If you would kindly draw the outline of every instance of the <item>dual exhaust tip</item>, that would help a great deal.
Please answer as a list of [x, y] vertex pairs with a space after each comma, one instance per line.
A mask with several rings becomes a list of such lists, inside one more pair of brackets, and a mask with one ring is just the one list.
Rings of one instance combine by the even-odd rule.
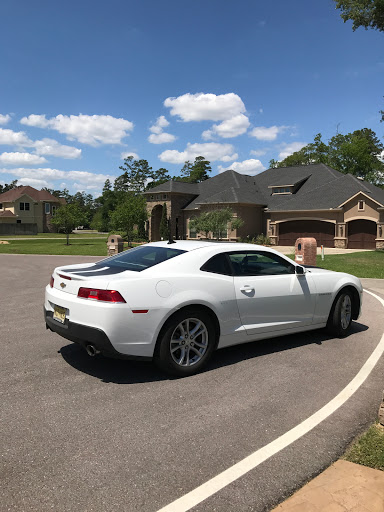
[[91, 344], [87, 344], [85, 347], [86, 351], [89, 356], [93, 357], [100, 353], [100, 349], [99, 351], [95, 346]]

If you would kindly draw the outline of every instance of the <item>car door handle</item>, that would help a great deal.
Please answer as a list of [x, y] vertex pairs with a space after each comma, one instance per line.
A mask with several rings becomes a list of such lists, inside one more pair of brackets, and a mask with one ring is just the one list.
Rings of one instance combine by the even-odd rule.
[[239, 291], [245, 292], [249, 292], [254, 291], [254, 287], [252, 287], [249, 285], [245, 285], [239, 289], [241, 290]]

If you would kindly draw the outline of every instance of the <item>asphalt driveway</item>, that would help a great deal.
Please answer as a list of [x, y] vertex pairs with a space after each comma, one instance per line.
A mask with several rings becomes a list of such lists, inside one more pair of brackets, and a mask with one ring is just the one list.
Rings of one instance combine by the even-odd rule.
[[[331, 339], [322, 331], [254, 343], [219, 351], [204, 373], [186, 379], [168, 379], [148, 363], [91, 358], [78, 347], [45, 329], [42, 312], [44, 290], [54, 266], [93, 260], [89, 257], [0, 255], [0, 328], [2, 356], [0, 360], [1, 424], [0, 509], [14, 511], [71, 511], [156, 512], [299, 424], [330, 401], [354, 378], [380, 341], [384, 330], [383, 306], [371, 294], [365, 294], [363, 314], [350, 336], [342, 340]], [[375, 418], [382, 393], [384, 363], [382, 357], [365, 382], [347, 402], [311, 431], [245, 475], [194, 507], [194, 511], [263, 511], [271, 508], [304, 482], [322, 470], [340, 455], [349, 441]], [[384, 291], [376, 285], [375, 292], [384, 296]]]

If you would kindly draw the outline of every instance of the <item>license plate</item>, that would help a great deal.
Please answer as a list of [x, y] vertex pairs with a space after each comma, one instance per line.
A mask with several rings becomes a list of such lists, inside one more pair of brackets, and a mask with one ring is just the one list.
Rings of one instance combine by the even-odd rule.
[[53, 318], [61, 323], [63, 323], [65, 322], [66, 314], [66, 308], [65, 308], [58, 306], [55, 305], [54, 307]]

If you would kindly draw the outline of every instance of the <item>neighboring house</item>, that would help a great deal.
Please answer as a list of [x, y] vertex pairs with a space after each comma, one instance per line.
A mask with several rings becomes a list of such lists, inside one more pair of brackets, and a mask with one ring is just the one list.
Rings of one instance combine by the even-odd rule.
[[204, 236], [189, 229], [189, 220], [203, 212], [217, 208], [230, 207], [236, 216], [242, 217], [244, 225], [239, 229], [227, 233], [227, 240], [237, 240], [248, 236], [254, 237], [261, 233], [267, 233], [273, 245], [293, 245], [298, 237], [305, 236], [315, 237], [320, 246], [345, 248], [384, 248], [384, 190], [351, 175], [341, 173], [323, 164], [270, 169], [255, 176], [243, 175], [231, 170], [222, 173], [198, 184], [169, 181], [146, 192], [147, 208], [150, 219], [148, 223], [150, 240], [158, 240], [163, 204], [167, 204], [167, 213], [171, 220], [172, 235], [178, 238], [196, 239]]
[[32, 187], [28, 186], [20, 186], [0, 194], [0, 233], [2, 224], [37, 224], [37, 232], [49, 232], [54, 231], [54, 227], [51, 225], [50, 221], [57, 207], [65, 203], [65, 199], [56, 197], [44, 190], [39, 191]]

